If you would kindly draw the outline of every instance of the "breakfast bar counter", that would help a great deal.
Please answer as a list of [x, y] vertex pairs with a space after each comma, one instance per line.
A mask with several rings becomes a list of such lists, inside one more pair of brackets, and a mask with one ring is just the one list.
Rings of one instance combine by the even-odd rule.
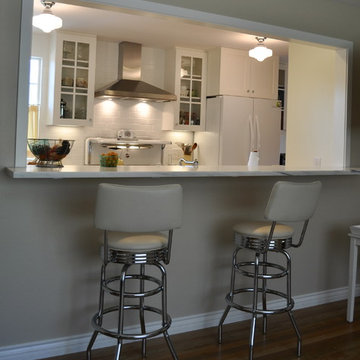
[[93, 165], [85, 165], [81, 166], [67, 165], [61, 168], [43, 168], [32, 165], [21, 168], [8, 168], [7, 171], [12, 178], [19, 179], [32, 179], [36, 178], [51, 179], [74, 178], [178, 178], [201, 177], [235, 177], [258, 176], [301, 176], [340, 175], [356, 175], [360, 174], [360, 168], [298, 168], [283, 166], [260, 166], [253, 168], [246, 166], [208, 166], [200, 165], [196, 167], [192, 166], [181, 166], [177, 165], [169, 166], [118, 166], [114, 168], [105, 168]]

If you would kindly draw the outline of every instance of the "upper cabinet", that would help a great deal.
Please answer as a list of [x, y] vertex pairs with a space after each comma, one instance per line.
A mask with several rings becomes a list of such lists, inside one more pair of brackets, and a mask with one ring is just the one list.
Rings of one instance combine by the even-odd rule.
[[249, 57], [246, 51], [224, 48], [217, 48], [208, 51], [207, 96], [226, 95], [240, 96], [271, 99], [277, 99], [278, 93], [278, 80], [279, 60], [279, 56], [273, 56], [261, 62]]
[[49, 97], [49, 123], [53, 125], [58, 125], [87, 126], [92, 125], [94, 94], [95, 72], [96, 42], [96, 37], [91, 35], [74, 34], [59, 32], [55, 32], [52, 38], [50, 58]]
[[173, 125], [173, 129], [178, 130], [183, 130], [200, 131], [205, 129], [206, 88], [206, 79], [207, 59], [206, 52], [189, 49], [176, 48], [167, 53], [166, 90], [176, 93], [177, 99], [175, 106], [175, 121]]

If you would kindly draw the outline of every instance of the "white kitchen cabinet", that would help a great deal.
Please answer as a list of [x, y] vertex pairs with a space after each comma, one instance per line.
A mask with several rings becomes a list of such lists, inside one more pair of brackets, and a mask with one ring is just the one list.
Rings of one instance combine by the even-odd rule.
[[207, 91], [207, 96], [227, 95], [271, 99], [277, 99], [279, 61], [279, 57], [275, 55], [261, 62], [249, 57], [248, 52], [240, 50], [225, 48], [216, 48], [208, 51]]
[[61, 32], [55, 32], [52, 37], [50, 55], [49, 94], [48, 123], [54, 125], [81, 126], [87, 126], [92, 125], [94, 96], [95, 76], [96, 40], [96, 36]]
[[176, 48], [167, 52], [167, 67], [165, 83], [166, 90], [174, 92], [177, 97], [174, 113], [175, 113], [175, 120], [173, 125], [173, 129], [178, 130], [200, 131], [205, 129], [206, 90], [206, 79], [207, 57], [205, 52], [191, 49]]

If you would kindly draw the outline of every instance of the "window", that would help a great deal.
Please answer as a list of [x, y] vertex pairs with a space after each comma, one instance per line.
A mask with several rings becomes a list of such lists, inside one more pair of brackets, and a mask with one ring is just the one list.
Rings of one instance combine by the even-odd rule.
[[29, 105], [40, 105], [41, 87], [41, 75], [42, 59], [38, 57], [31, 57], [30, 64], [30, 72], [29, 93]]
[[28, 138], [34, 138], [38, 137], [38, 128], [41, 98], [41, 81], [42, 59], [39, 57], [31, 57], [30, 64], [29, 94], [29, 100], [28, 123]]
[[[342, 133], [346, 132], [345, 136], [337, 137], [346, 144], [346, 154], [349, 154], [350, 149], [350, 145], [349, 141], [345, 142], [342, 138], [350, 139], [350, 135], [348, 131], [347, 116], [348, 116], [346, 107], [347, 99], [348, 56], [352, 54], [353, 50], [353, 43], [350, 41], [338, 39], [301, 31], [284, 28], [277, 26], [271, 26], [264, 24], [256, 23], [236, 17], [231, 17], [215, 14], [209, 14], [203, 11], [191, 12], [191, 17], [188, 9], [179, 7], [170, 8], [162, 4], [157, 4], [149, 9], [146, 5], [124, 0], [128, 7], [132, 11], [137, 14], [159, 14], [160, 19], [175, 18], [185, 22], [194, 23], [203, 23], [213, 27], [224, 29], [234, 29], [236, 33], [256, 31], [265, 33], [274, 38], [286, 39], [294, 43], [312, 42], [320, 45], [319, 48], [337, 48], [344, 52], [343, 61], [344, 65], [340, 75], [336, 74], [337, 77], [345, 77], [345, 91], [340, 100], [336, 97], [332, 102], [340, 103], [346, 109], [341, 109], [336, 116], [340, 120], [339, 127]], [[18, 97], [18, 120], [16, 124], [16, 133], [17, 137], [16, 146], [15, 167], [24, 167], [25, 163], [24, 155], [25, 149], [25, 139], [27, 134], [26, 121], [26, 113], [28, 99], [29, 69], [29, 59], [31, 44], [31, 22], [33, 11], [33, 2], [22, 0], [22, 15], [19, 64]], [[98, 5], [91, 5], [91, 7], [100, 8], [113, 9], [117, 12], [121, 11], [121, 5], [114, 5], [115, 1], [105, 0], [100, 0]], [[308, 112], [302, 117], [304, 118], [310, 110], [308, 104], [301, 101], [300, 104], [301, 107], [296, 116], [299, 117], [304, 109]], [[306, 129], [305, 139], [309, 137], [309, 133], [313, 134], [314, 124]], [[297, 131], [294, 137], [301, 142], [301, 137]], [[308, 84], [305, 83], [305, 92], [308, 92]], [[313, 168], [314, 155], [310, 160]], [[316, 103], [316, 99], [312, 99], [312, 103]], [[345, 160], [344, 165], [349, 165]], [[328, 102], [326, 109], [330, 107]], [[70, 3], [74, 1], [66, 1]], [[43, 117], [43, 113], [39, 115]]]

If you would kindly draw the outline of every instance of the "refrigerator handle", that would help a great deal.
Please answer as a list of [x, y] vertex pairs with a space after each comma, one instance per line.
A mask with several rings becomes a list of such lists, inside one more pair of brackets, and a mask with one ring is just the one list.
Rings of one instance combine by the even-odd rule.
[[256, 150], [256, 133], [254, 127], [255, 124], [254, 123], [253, 118], [251, 114], [249, 114], [248, 121], [249, 121], [250, 135], [250, 151], [252, 151]]
[[260, 127], [259, 118], [256, 114], [255, 116], [255, 120], [256, 132], [256, 150], [259, 151], [260, 149]]

